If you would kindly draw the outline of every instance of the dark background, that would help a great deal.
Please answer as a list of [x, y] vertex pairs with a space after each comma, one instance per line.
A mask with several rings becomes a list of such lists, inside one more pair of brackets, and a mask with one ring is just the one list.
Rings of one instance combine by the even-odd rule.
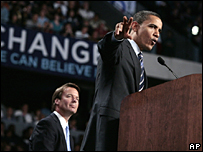
[[[19, 108], [23, 103], [29, 103], [30, 107], [30, 110], [34, 110], [37, 108], [42, 106], [42, 102], [46, 102], [48, 108], [51, 108], [51, 98], [56, 88], [68, 82], [73, 82], [79, 85], [81, 89], [80, 100], [80, 105], [78, 111], [81, 108], [89, 110], [91, 108], [95, 82], [81, 80], [79, 79], [74, 79], [67, 77], [50, 75], [48, 74], [36, 72], [32, 72], [24, 70], [5, 67], [1, 66], [1, 100], [5, 105], [6, 106], [11, 106], [15, 108]], [[162, 80], [149, 77], [149, 87], [150, 87], [166, 82], [166, 80]]]

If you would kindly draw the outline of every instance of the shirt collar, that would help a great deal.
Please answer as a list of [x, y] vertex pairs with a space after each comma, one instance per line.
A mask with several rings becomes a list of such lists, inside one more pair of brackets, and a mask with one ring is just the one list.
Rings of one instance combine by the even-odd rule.
[[52, 112], [57, 115], [55, 116], [59, 117], [58, 118], [63, 129], [67, 128], [65, 127], [68, 126], [68, 122], [66, 122], [66, 120], [56, 111]]
[[137, 57], [138, 57], [138, 54], [142, 51], [140, 49], [134, 40], [128, 39], [127, 39], [130, 43]]

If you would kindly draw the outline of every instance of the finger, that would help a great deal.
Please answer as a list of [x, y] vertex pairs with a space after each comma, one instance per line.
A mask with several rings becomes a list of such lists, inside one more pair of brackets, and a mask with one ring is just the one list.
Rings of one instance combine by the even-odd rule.
[[117, 35], [119, 35], [120, 32], [122, 32], [122, 27], [124, 26], [120, 23], [119, 22], [116, 26], [115, 33]]
[[118, 35], [119, 35], [120, 31], [120, 29], [116, 29], [115, 34]]
[[117, 23], [115, 27], [115, 29], [119, 28], [119, 23]]
[[130, 17], [129, 22], [128, 22], [130, 26], [131, 26], [131, 25], [133, 21], [133, 17]]
[[119, 33], [118, 32], [119, 27], [119, 23], [117, 23], [115, 27], [115, 34]]
[[127, 17], [125, 15], [123, 18], [123, 23], [126, 24], [127, 22]]
[[129, 25], [128, 23], [129, 27], [129, 32], [128, 30], [129, 34], [132, 27], [133, 21], [133, 20], [132, 16], [129, 20]]

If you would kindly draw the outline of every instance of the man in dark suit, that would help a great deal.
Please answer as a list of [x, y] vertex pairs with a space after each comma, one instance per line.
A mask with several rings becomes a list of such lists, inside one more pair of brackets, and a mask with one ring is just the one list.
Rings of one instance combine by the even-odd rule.
[[[156, 43], [159, 37], [162, 27], [162, 22], [160, 17], [157, 13], [149, 11], [140, 11], [135, 14], [133, 18], [132, 17], [128, 20], [126, 16], [123, 17], [123, 21], [115, 25], [115, 30], [106, 34], [103, 39], [98, 42], [98, 49], [100, 53], [100, 57], [98, 61], [95, 88], [94, 102], [91, 113], [81, 146], [81, 151], [117, 151], [118, 133], [119, 124], [120, 106], [121, 102], [124, 98], [130, 94], [140, 91], [147, 88], [147, 77], [144, 69], [144, 74], [141, 81], [141, 64], [138, 58], [138, 54], [144, 50], [146, 51], [150, 51]], [[139, 89], [140, 84], [143, 86]]]
[[66, 134], [66, 127], [68, 127], [67, 131], [69, 134], [69, 128], [68, 121], [72, 115], [76, 113], [79, 105], [79, 93], [80, 89], [76, 84], [72, 83], [67, 83], [56, 89], [52, 97], [52, 109], [53, 113], [52, 113], [48, 116], [40, 120], [37, 124], [29, 140], [30, 141], [29, 146], [29, 150], [32, 151], [73, 151], [74, 149], [74, 142], [72, 136]]

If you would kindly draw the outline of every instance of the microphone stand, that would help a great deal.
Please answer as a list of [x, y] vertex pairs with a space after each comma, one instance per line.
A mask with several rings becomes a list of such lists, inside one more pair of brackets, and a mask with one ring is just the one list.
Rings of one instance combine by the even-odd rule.
[[173, 75], [177, 78], [179, 77], [177, 76], [176, 76], [174, 72], [165, 64], [164, 64], [169, 70], [170, 71], [171, 71]]

